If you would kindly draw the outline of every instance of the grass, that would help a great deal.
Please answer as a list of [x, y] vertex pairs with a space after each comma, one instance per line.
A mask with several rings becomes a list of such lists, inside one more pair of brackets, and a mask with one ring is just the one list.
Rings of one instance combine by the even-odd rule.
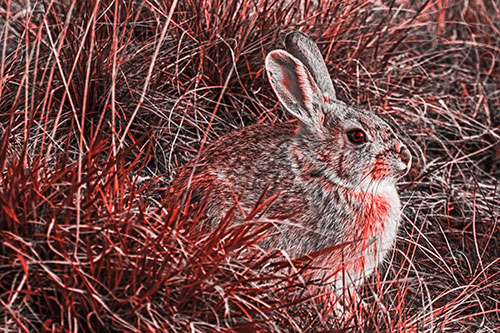
[[[500, 87], [500, 7], [492, 0], [378, 1], [342, 0], [164, 1], [90, 1], [60, 0], [32, 1], [0, 0], [0, 238], [0, 327], [6, 331], [222, 331], [449, 331], [492, 332], [500, 328]], [[200, 229], [204, 219], [203, 202], [186, 213], [162, 198], [177, 168], [222, 134], [256, 122], [269, 123], [287, 121], [266, 78], [262, 64], [268, 51], [282, 46], [284, 33], [293, 30], [305, 31], [317, 41], [327, 61], [340, 100], [370, 108], [390, 122], [411, 148], [415, 166], [399, 186], [405, 213], [396, 246], [388, 261], [360, 290], [365, 305], [353, 304], [349, 315], [332, 315], [332, 303], [323, 304], [308, 293], [314, 286], [300, 277], [305, 263], [288, 258], [283, 252], [261, 250], [258, 244], [266, 235], [266, 227], [232, 226], [230, 211], [219, 229], [210, 234]]]

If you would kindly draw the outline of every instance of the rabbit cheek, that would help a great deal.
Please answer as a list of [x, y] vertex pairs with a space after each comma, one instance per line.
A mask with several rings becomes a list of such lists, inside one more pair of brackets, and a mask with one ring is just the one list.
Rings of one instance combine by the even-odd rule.
[[386, 160], [382, 157], [380, 156], [376, 156], [374, 162], [373, 166], [371, 169], [370, 173], [370, 177], [374, 180], [381, 180], [387, 177], [389, 173], [389, 167]]
[[332, 166], [333, 163], [332, 158], [332, 152], [325, 149], [321, 149], [316, 152], [319, 158], [317, 159], [320, 161], [324, 164], [330, 166]]
[[313, 166], [311, 162], [307, 160], [302, 152], [296, 147], [292, 147], [290, 151], [290, 156], [291, 160], [294, 164], [294, 166], [299, 172], [298, 176], [302, 181], [306, 182], [315, 181], [315, 179], [322, 178], [323, 176], [322, 172]]

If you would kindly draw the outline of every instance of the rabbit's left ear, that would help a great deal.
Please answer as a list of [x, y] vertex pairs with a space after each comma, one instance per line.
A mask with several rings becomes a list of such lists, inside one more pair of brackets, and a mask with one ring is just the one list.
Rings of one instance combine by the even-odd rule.
[[317, 85], [309, 71], [303, 63], [287, 52], [283, 50], [274, 50], [267, 55], [266, 60], [266, 69], [272, 87], [283, 106], [291, 113], [304, 123], [315, 128], [321, 123], [323, 114], [321, 105], [323, 102], [323, 97]]
[[317, 84], [325, 99], [326, 100], [335, 100], [336, 96], [333, 84], [323, 57], [316, 43], [306, 35], [300, 32], [291, 32], [285, 37], [286, 49], [289, 52], [306, 66]]

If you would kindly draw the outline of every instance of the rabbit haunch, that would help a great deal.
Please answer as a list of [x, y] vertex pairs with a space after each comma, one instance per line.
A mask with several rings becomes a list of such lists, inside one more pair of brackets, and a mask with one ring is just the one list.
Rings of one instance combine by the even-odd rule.
[[[293, 256], [299, 256], [339, 245], [339, 249], [317, 258], [313, 265], [325, 267], [338, 286], [340, 272], [346, 272], [350, 281], [356, 284], [373, 271], [395, 239], [400, 217], [400, 203], [395, 184], [409, 169], [412, 160], [409, 152], [386, 123], [372, 112], [348, 106], [337, 100], [333, 85], [319, 50], [312, 40], [300, 33], [291, 33], [286, 38], [287, 51], [274, 49], [266, 58], [266, 68], [271, 85], [284, 108], [299, 121], [270, 125], [256, 124], [225, 135], [211, 145], [195, 160], [183, 167], [169, 189], [166, 200], [176, 200], [182, 204], [190, 204], [202, 200], [206, 203], [207, 227], [214, 228], [231, 208], [235, 207], [234, 223], [243, 222], [261, 198], [276, 197], [270, 207], [266, 207], [251, 220], [257, 223], [273, 223], [273, 233], [262, 245], [286, 250]], [[356, 130], [363, 140], [353, 141], [349, 134]]]

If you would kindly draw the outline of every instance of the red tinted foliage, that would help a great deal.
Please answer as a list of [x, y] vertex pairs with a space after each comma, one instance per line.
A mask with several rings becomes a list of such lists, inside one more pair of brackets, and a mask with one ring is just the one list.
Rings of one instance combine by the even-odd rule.
[[[46, 331], [212, 331], [229, 330], [296, 331], [343, 330], [376, 331], [495, 330], [500, 320], [498, 297], [500, 293], [500, 198], [500, 131], [500, 10], [494, 1], [364, 1], [360, 0], [256, 1], [34, 1], [1, 0], [0, 11], [0, 326], [5, 330]], [[231, 210], [216, 230], [203, 230], [204, 203], [181, 207], [162, 198], [177, 167], [197, 154], [204, 145], [229, 131], [255, 122], [285, 121], [288, 116], [282, 112], [263, 72], [264, 56], [272, 49], [282, 47], [282, 37], [288, 30], [300, 30], [313, 36], [325, 57], [340, 100], [374, 109], [395, 126], [412, 150], [415, 164], [401, 188], [405, 217], [391, 261], [359, 290], [363, 303], [351, 301], [345, 314], [333, 313], [337, 301], [321, 288], [322, 281], [306, 281], [303, 273], [311, 258], [287, 258], [285, 253], [262, 250], [258, 243], [268, 236], [269, 227], [261, 223], [231, 224]], [[265, 207], [259, 205], [250, 215], [249, 221]]]

